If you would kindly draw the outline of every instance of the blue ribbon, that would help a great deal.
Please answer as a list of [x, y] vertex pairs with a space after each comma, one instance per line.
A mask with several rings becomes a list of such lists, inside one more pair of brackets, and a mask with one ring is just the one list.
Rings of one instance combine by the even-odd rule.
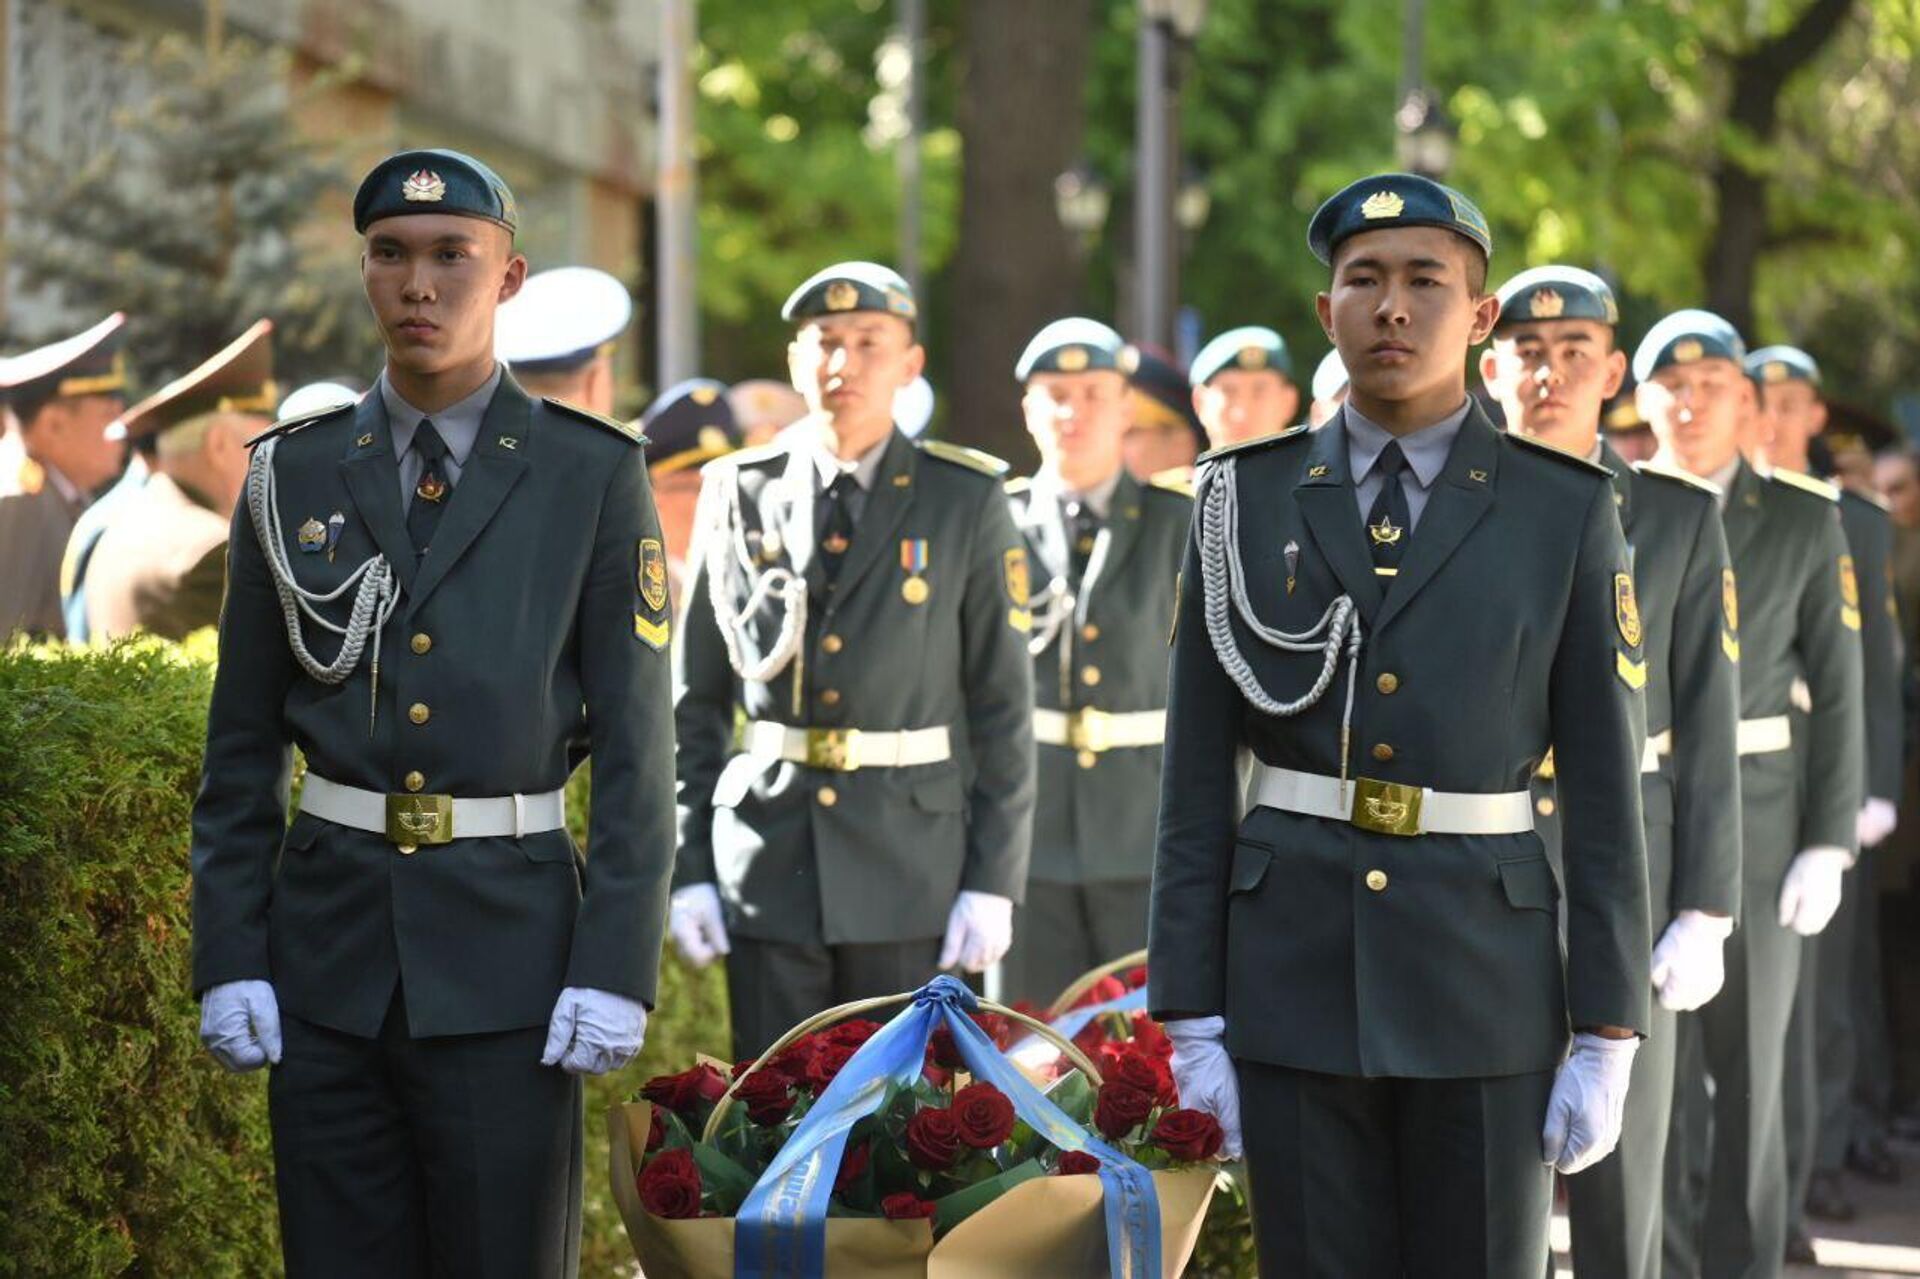
[[[1106, 1013], [1142, 1011], [1146, 1010], [1148, 992], [1145, 986], [1115, 998], [1072, 1009], [1048, 1024], [1063, 1038], [1071, 1040], [1097, 1017]], [[1009, 1055], [1018, 1056], [1041, 1041], [1039, 1035], [1029, 1034], [1009, 1049]]]
[[891, 1084], [907, 1087], [922, 1073], [926, 1044], [937, 1025], [946, 1024], [971, 1075], [993, 1084], [1010, 1098], [1019, 1117], [1058, 1149], [1092, 1153], [1100, 1162], [1111, 1277], [1159, 1275], [1161, 1264], [1160, 1218], [1155, 1188], [1148, 1171], [1074, 1122], [1019, 1074], [970, 1017], [978, 1006], [973, 993], [960, 981], [943, 974], [914, 993], [911, 1005], [886, 1024], [849, 1059], [768, 1166], [740, 1208], [735, 1223], [735, 1279], [824, 1279], [827, 1205], [851, 1127], [882, 1105]]

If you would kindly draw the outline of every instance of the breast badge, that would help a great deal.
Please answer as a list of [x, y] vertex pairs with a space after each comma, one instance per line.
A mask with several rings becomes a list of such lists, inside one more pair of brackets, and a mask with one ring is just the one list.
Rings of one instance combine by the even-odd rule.
[[1630, 648], [1639, 648], [1643, 639], [1642, 626], [1631, 576], [1625, 572], [1614, 574], [1614, 588], [1617, 626], [1622, 640]]

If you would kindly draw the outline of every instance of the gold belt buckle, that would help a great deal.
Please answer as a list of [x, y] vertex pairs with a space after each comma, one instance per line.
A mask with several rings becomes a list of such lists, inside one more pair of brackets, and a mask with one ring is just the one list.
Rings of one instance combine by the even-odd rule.
[[408, 853], [420, 846], [444, 844], [453, 839], [452, 797], [444, 794], [389, 794], [386, 799], [386, 833], [389, 840]]
[[1400, 836], [1413, 836], [1421, 833], [1420, 818], [1423, 788], [1359, 777], [1355, 783], [1355, 796], [1350, 818], [1352, 825], [1377, 833]]
[[1111, 726], [1108, 714], [1092, 708], [1083, 708], [1069, 713], [1068, 732], [1069, 745], [1072, 749], [1089, 751], [1097, 754], [1107, 752], [1111, 747]]
[[859, 729], [815, 729], [806, 729], [806, 766], [829, 771], [850, 772], [859, 768], [857, 752]]

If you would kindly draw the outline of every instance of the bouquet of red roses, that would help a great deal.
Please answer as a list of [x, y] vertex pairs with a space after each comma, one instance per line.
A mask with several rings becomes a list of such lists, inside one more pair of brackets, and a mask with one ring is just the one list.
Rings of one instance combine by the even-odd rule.
[[860, 1018], [819, 1025], [883, 1001], [832, 1010], [728, 1075], [710, 1062], [648, 1082], [637, 1101], [611, 1114], [614, 1191], [648, 1279], [723, 1279], [764, 1273], [922, 1275], [949, 1273], [1084, 1274], [1103, 1268], [1176, 1276], [1184, 1265], [1211, 1194], [1220, 1133], [1211, 1117], [1176, 1107], [1166, 1066], [1141, 1053], [1113, 1058], [1119, 1073], [1103, 1082], [1099, 1067], [1070, 1045], [1064, 1051], [1078, 1064], [1041, 1095], [1000, 1056], [1018, 1025], [1046, 1028], [1006, 1009], [981, 1012], [960, 983], [938, 978], [886, 1027]]

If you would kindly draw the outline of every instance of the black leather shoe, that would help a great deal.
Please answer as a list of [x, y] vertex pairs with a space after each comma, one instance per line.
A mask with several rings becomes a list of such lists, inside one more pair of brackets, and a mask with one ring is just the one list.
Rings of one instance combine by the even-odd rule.
[[1797, 1264], [1810, 1265], [1817, 1264], [1817, 1258], [1810, 1240], [1802, 1231], [1795, 1229], [1789, 1233], [1784, 1252], [1784, 1259], [1787, 1264]]
[[1805, 1202], [1806, 1215], [1811, 1219], [1827, 1222], [1850, 1222], [1857, 1216], [1856, 1206], [1847, 1196], [1839, 1174], [1826, 1171], [1815, 1171], [1811, 1176]]
[[1897, 1184], [1901, 1178], [1901, 1165], [1883, 1141], [1873, 1138], [1850, 1143], [1844, 1162], [1847, 1168], [1868, 1181], [1888, 1185]]

